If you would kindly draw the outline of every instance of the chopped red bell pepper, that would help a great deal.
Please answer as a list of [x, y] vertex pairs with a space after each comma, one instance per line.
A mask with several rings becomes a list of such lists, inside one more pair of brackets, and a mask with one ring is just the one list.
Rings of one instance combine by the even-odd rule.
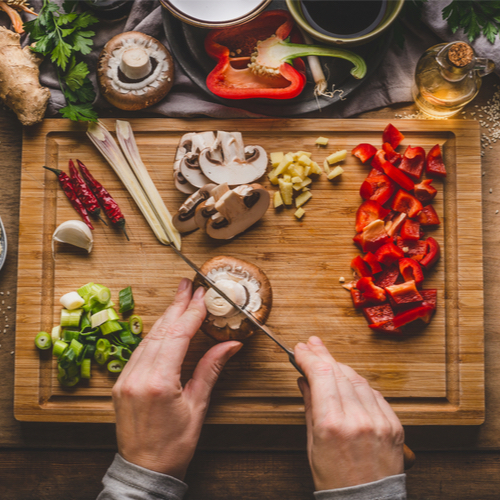
[[426, 163], [426, 172], [431, 175], [441, 177], [446, 177], [447, 173], [443, 160], [441, 150], [439, 144], [436, 144], [429, 152], [427, 156]]
[[386, 127], [383, 132], [383, 137], [382, 139], [384, 143], [386, 142], [390, 144], [394, 149], [399, 145], [404, 138], [404, 135], [395, 127], [389, 123]]
[[404, 254], [402, 250], [391, 242], [389, 242], [380, 247], [374, 254], [376, 259], [383, 265], [388, 266], [398, 261], [399, 259], [404, 258]]
[[372, 277], [363, 277], [358, 280], [356, 287], [361, 293], [364, 299], [368, 300], [372, 302], [376, 302], [381, 303], [386, 301], [386, 293], [384, 289], [375, 285]]
[[365, 297], [358, 289], [353, 287], [350, 291], [353, 302], [354, 307], [358, 309], [363, 307], [367, 307], [372, 305], [376, 305], [380, 303], [380, 301]]
[[424, 168], [425, 160], [425, 152], [423, 148], [419, 147], [412, 148], [411, 146], [408, 146], [404, 154], [400, 165], [399, 166], [400, 169], [405, 172], [411, 177], [416, 180], [420, 179]]
[[440, 225], [440, 220], [435, 210], [432, 205], [427, 205], [422, 209], [418, 215], [418, 219], [419, 223], [423, 226]]
[[394, 317], [393, 322], [395, 328], [399, 328], [418, 319], [421, 319], [428, 323], [432, 314], [434, 310], [431, 306], [422, 304], [420, 306], [401, 312]]
[[[398, 263], [401, 274], [405, 281], [414, 281], [417, 287], [424, 281], [424, 277], [423, 272], [419, 263], [415, 260], [411, 258], [401, 258]], [[422, 298], [423, 296], [421, 292]]]
[[372, 168], [378, 170], [382, 173], [383, 173], [382, 166], [383, 163], [387, 161], [385, 153], [383, 149], [379, 150], [378, 149], [372, 160], [371, 164]]
[[380, 220], [376, 220], [367, 225], [362, 232], [357, 234], [353, 239], [354, 242], [360, 246], [363, 252], [374, 252], [381, 246], [391, 240], [385, 229], [385, 226], [384, 222]]
[[372, 275], [371, 267], [364, 261], [362, 257], [358, 255], [358, 256], [354, 258], [351, 262], [351, 268], [355, 271], [359, 278], [360, 277], [371, 277]]
[[407, 217], [406, 213], [400, 213], [394, 212], [395, 214], [397, 213], [397, 215], [391, 220], [386, 222], [386, 230], [390, 237], [392, 237], [396, 236], [402, 225]]
[[385, 174], [394, 181], [400, 186], [408, 191], [413, 190], [414, 186], [413, 181], [404, 173], [398, 168], [391, 164], [391, 163], [387, 161], [382, 163], [381, 167]]
[[377, 202], [372, 200], [365, 200], [360, 206], [357, 211], [356, 216], [356, 230], [358, 233], [363, 231], [364, 228], [370, 223], [378, 219], [383, 220], [389, 212], [390, 210], [383, 207]]
[[393, 200], [391, 207], [394, 210], [398, 212], [406, 213], [409, 218], [414, 217], [421, 211], [423, 207], [420, 201], [413, 196], [403, 190], [399, 190], [396, 194]]
[[404, 222], [401, 229], [400, 235], [403, 240], [412, 240], [416, 241], [420, 239], [420, 224], [417, 220], [407, 218]]
[[380, 333], [393, 334], [400, 334], [402, 333], [400, 329], [395, 327], [393, 320], [389, 320], [387, 321], [371, 324], [367, 325], [373, 330]]
[[[360, 196], [365, 200], [372, 200], [378, 202], [381, 206], [388, 201], [396, 189], [396, 185], [392, 182], [390, 178], [375, 169], [373, 169], [360, 187]], [[378, 175], [373, 175], [372, 172], [377, 172]]]
[[352, 154], [361, 160], [362, 163], [364, 163], [372, 157], [374, 156], [377, 150], [373, 145], [366, 143], [361, 143], [352, 150]]
[[380, 305], [364, 308], [363, 312], [369, 324], [380, 323], [394, 319], [394, 312], [389, 304]]
[[394, 150], [390, 143], [386, 142], [382, 145], [382, 149], [384, 150], [387, 161], [388, 161], [394, 165], [398, 166], [401, 161], [402, 157], [402, 155]]
[[423, 179], [420, 183], [415, 185], [414, 190], [414, 194], [416, 198], [424, 204], [430, 203], [433, 200], [437, 193], [437, 189], [430, 185], [434, 179]]
[[399, 235], [396, 239], [396, 245], [401, 248], [405, 255], [410, 257], [415, 260], [420, 261], [424, 258], [427, 252], [428, 245], [426, 241], [422, 240], [415, 241], [409, 240], [403, 240]]
[[434, 238], [430, 237], [425, 240], [427, 247], [427, 252], [425, 256], [420, 260], [420, 264], [427, 270], [431, 269], [440, 258], [440, 245]]
[[382, 268], [377, 260], [375, 256], [372, 252], [368, 252], [363, 258], [364, 261], [370, 266], [372, 274], [376, 274], [382, 271]]
[[385, 289], [387, 287], [396, 284], [400, 276], [400, 272], [397, 265], [393, 265], [384, 269], [380, 275], [375, 280], [375, 284], [380, 287]]
[[415, 281], [411, 280], [412, 281], [407, 281], [401, 284], [397, 284], [389, 286], [384, 288], [394, 303], [398, 305], [407, 304], [417, 302], [421, 303], [424, 300], [417, 290]]
[[424, 300], [423, 304], [425, 304], [429, 305], [435, 309], [436, 309], [437, 305], [437, 290], [435, 289], [427, 289], [425, 290], [419, 290], [419, 292], [423, 298]]

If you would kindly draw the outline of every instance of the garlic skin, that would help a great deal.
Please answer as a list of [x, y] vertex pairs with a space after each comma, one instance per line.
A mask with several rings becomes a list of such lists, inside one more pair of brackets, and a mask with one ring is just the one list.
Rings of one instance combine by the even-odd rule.
[[90, 253], [93, 247], [93, 236], [89, 228], [83, 221], [75, 220], [70, 220], [63, 223], [57, 227], [52, 237], [52, 253], [55, 254], [55, 241], [72, 245], [77, 247], [86, 249]]

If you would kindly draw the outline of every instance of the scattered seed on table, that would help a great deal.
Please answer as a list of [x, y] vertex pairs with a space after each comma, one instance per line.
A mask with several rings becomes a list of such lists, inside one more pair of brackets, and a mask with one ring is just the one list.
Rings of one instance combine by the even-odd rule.
[[493, 191], [491, 187], [489, 191], [490, 193], [490, 195]]

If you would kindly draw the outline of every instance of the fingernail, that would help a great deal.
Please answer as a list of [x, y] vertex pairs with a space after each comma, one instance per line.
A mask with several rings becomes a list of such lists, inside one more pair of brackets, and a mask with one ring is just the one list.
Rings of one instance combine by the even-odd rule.
[[323, 345], [323, 343], [321, 339], [319, 337], [315, 336], [311, 336], [309, 339], [309, 342], [314, 345]]
[[183, 278], [180, 282], [178, 288], [178, 292], [182, 292], [185, 291], [188, 287], [190, 283], [190, 280], [186, 278]]
[[305, 350], [309, 350], [308, 346], [304, 343], [300, 342], [295, 346], [299, 349]]
[[205, 290], [203, 287], [199, 287], [195, 292], [193, 296], [194, 299], [199, 299], [203, 298], [205, 294]]
[[231, 356], [237, 353], [243, 346], [244, 345], [240, 342], [238, 342], [233, 345], [230, 351]]

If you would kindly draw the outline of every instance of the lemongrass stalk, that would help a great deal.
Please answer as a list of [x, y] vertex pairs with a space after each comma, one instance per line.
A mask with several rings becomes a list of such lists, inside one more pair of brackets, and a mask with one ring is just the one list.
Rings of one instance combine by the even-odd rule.
[[123, 152], [151, 203], [152, 208], [156, 211], [159, 221], [163, 226], [170, 239], [176, 246], [179, 250], [181, 247], [181, 239], [180, 234], [173, 225], [171, 215], [151, 178], [149, 173], [144, 164], [140, 155], [133, 131], [129, 122], [120, 120], [116, 120], [116, 133], [118, 140]]
[[116, 142], [107, 129], [100, 122], [90, 123], [86, 134], [108, 162], [120, 179], [134, 200], [156, 236], [161, 243], [166, 245], [170, 244], [167, 236], [163, 227], [160, 223], [145, 193]]

